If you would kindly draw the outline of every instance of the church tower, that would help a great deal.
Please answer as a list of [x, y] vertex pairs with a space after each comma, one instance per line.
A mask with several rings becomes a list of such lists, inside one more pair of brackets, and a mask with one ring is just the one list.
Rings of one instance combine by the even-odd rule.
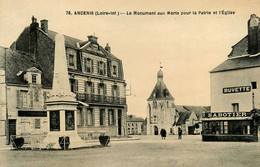
[[160, 135], [160, 131], [163, 127], [166, 131], [168, 135], [169, 134], [173, 133], [173, 125], [172, 125], [176, 120], [176, 112], [175, 108], [174, 99], [163, 81], [163, 73], [161, 69], [163, 67], [161, 67], [157, 74], [157, 82], [150, 96], [147, 100], [148, 104], [147, 110], [147, 135]]

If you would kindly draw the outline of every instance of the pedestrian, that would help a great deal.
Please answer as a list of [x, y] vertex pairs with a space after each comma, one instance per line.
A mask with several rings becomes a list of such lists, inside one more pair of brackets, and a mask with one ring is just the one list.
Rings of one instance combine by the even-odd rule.
[[164, 136], [163, 136], [165, 140], [166, 136], [167, 133], [165, 129], [163, 129], [164, 133], [163, 132]]
[[160, 132], [162, 139], [165, 139], [166, 135], [166, 131], [163, 127]]
[[178, 139], [182, 139], [182, 130], [179, 126], [178, 131]]
[[164, 131], [163, 133], [163, 127], [160, 132], [161, 137], [163, 140], [163, 135]]

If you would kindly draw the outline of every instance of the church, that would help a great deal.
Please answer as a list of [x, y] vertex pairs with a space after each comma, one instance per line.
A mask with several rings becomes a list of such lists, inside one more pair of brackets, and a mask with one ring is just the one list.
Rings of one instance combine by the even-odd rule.
[[165, 129], [168, 135], [174, 133], [173, 130], [173, 123], [176, 122], [176, 112], [174, 100], [173, 96], [170, 93], [168, 89], [163, 81], [163, 73], [161, 69], [160, 69], [157, 74], [157, 82], [151, 94], [147, 100], [148, 104], [147, 121], [147, 135], [156, 135], [160, 134], [160, 129]]

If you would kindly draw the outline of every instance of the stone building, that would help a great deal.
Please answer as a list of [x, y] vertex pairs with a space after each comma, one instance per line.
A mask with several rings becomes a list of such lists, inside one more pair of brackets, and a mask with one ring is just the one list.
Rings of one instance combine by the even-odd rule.
[[[68, 69], [68, 73], [70, 80], [71, 91], [76, 94], [77, 101], [82, 102], [77, 106], [78, 110], [77, 112], [78, 120], [77, 124], [78, 128], [78, 134], [84, 138], [93, 138], [103, 134], [114, 136], [123, 136], [127, 135], [126, 129], [127, 113], [125, 90], [126, 85], [123, 70], [122, 61], [113, 55], [108, 43], [104, 49], [99, 43], [96, 36], [91, 35], [85, 40], [81, 40], [71, 37], [65, 35], [65, 43]], [[15, 42], [11, 45], [10, 49], [1, 48], [1, 56], [2, 63], [1, 70], [1, 90], [7, 94], [7, 98], [2, 97], [1, 102], [1, 121], [1, 126], [6, 120], [5, 114], [8, 112], [8, 128], [11, 133], [18, 135], [25, 133], [32, 134], [32, 129], [44, 131], [46, 114], [44, 101], [46, 101], [47, 95], [52, 89], [54, 62], [54, 53], [55, 43], [54, 38], [57, 33], [48, 28], [48, 20], [41, 20], [41, 27], [36, 18], [32, 17], [32, 23], [27, 27], [23, 31]], [[31, 117], [35, 114], [39, 117], [43, 118], [39, 120]], [[84, 106], [85, 102], [90, 106]], [[1, 134], [5, 133], [1, 128]]]
[[225, 61], [212, 70], [210, 71], [211, 91], [211, 113], [205, 113], [203, 117], [203, 140], [231, 141], [257, 141], [257, 130], [252, 119], [250, 111], [255, 108], [260, 108], [260, 94], [259, 89], [260, 77], [260, 19], [256, 15], [252, 14], [248, 22], [248, 34], [232, 47], [232, 50]]
[[202, 120], [201, 122], [202, 115], [203, 113], [211, 111], [209, 106], [192, 106], [180, 105], [176, 105], [176, 110], [177, 114], [176, 119], [177, 122], [174, 123], [174, 134], [178, 134], [178, 128], [180, 127], [182, 130], [183, 134], [191, 135], [196, 134], [201, 134], [202, 128]]
[[139, 135], [143, 134], [143, 130], [144, 132], [143, 128], [144, 120], [142, 117], [137, 117], [133, 115], [128, 115], [127, 118], [127, 124], [128, 134], [131, 135]]
[[161, 69], [160, 69], [157, 74], [157, 82], [150, 96], [147, 100], [148, 104], [147, 121], [147, 134], [150, 135], [157, 135], [159, 134], [161, 129], [163, 128], [166, 130], [167, 134], [169, 134], [173, 133], [173, 122], [176, 122], [176, 112], [175, 108], [174, 99], [172, 95], [171, 95], [164, 82], [163, 81], [163, 73]]

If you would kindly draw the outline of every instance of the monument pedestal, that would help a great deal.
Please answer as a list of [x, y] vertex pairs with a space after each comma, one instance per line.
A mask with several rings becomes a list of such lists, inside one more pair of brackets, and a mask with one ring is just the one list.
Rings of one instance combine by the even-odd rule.
[[46, 137], [41, 144], [40, 148], [55, 149], [61, 149], [59, 141], [60, 136], [61, 137], [69, 137], [69, 149], [77, 148], [86, 146], [86, 143], [78, 136], [77, 131], [77, 119], [76, 108], [77, 102], [73, 101], [68, 101], [64, 102], [58, 101], [57, 102], [51, 101], [52, 102], [47, 102], [47, 118], [49, 123], [48, 126], [48, 133]]

